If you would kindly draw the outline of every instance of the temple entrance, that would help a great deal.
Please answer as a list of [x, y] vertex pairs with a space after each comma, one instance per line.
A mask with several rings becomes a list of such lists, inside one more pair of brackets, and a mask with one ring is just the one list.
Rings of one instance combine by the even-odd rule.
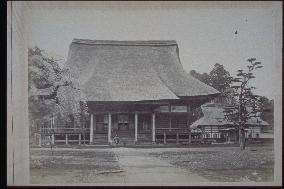
[[[107, 144], [108, 140], [107, 142], [108, 125], [108, 119], [107, 115], [101, 114], [94, 116], [94, 123], [93, 140], [93, 144]], [[87, 134], [87, 138], [89, 137]]]
[[151, 143], [152, 141], [152, 115], [150, 114], [145, 113], [143, 114], [139, 114], [138, 119], [138, 143]]
[[134, 128], [133, 119], [131, 114], [116, 114], [118, 115], [114, 116], [112, 133], [112, 137], [116, 137], [115, 136], [119, 137], [119, 143], [124, 145], [129, 144], [133, 144], [134, 142], [135, 133]]
[[129, 129], [129, 123], [118, 123], [118, 131], [128, 131]]

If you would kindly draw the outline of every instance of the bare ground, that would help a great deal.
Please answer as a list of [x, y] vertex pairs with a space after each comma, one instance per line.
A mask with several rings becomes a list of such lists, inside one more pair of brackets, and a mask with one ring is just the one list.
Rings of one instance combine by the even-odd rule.
[[214, 148], [94, 148], [86, 149], [56, 148], [51, 151], [47, 148], [31, 149], [31, 183], [36, 184], [65, 184], [86, 183], [116, 185], [186, 185], [193, 182], [216, 181], [226, 182], [243, 181], [273, 181], [273, 147], [249, 147], [244, 152], [235, 147], [216, 147]]

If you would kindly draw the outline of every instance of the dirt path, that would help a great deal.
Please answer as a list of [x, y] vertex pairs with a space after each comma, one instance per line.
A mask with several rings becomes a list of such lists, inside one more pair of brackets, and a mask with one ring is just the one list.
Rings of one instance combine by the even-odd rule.
[[175, 167], [167, 162], [154, 157], [147, 155], [149, 154], [142, 149], [132, 148], [115, 148], [111, 150], [117, 155], [118, 161], [125, 173], [123, 180], [124, 184], [158, 185], [188, 185], [194, 182], [200, 182], [207, 181], [206, 179], [195, 174], [189, 172], [185, 170]]

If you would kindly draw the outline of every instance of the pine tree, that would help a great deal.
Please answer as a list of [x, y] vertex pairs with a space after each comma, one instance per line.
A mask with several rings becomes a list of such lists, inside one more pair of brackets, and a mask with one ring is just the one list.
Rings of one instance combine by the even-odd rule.
[[243, 151], [245, 148], [245, 130], [246, 122], [252, 117], [260, 117], [261, 109], [262, 105], [261, 104], [261, 97], [257, 95], [253, 94], [252, 90], [256, 88], [250, 85], [250, 81], [255, 77], [253, 73], [256, 69], [262, 68], [261, 62], [256, 62], [256, 58], [251, 58], [247, 60], [248, 62], [247, 71], [241, 70], [237, 70], [237, 77], [232, 79], [232, 84], [231, 88], [234, 89], [233, 93], [234, 99], [231, 103], [225, 107], [225, 118], [233, 123], [238, 126], [239, 134], [239, 139], [240, 147]]

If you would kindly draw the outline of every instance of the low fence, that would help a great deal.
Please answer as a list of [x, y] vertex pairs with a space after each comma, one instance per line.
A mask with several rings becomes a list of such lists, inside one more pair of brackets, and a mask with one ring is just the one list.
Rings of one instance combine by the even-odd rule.
[[91, 131], [90, 130], [89, 128], [40, 128], [39, 131], [40, 134], [81, 134], [79, 133], [83, 134]]
[[185, 128], [156, 128], [155, 133], [156, 131], [156, 141], [157, 143], [161, 143], [161, 142], [165, 144], [168, 143], [173, 143], [173, 142], [178, 144], [179, 143], [190, 143], [191, 141], [191, 134], [189, 129]]

